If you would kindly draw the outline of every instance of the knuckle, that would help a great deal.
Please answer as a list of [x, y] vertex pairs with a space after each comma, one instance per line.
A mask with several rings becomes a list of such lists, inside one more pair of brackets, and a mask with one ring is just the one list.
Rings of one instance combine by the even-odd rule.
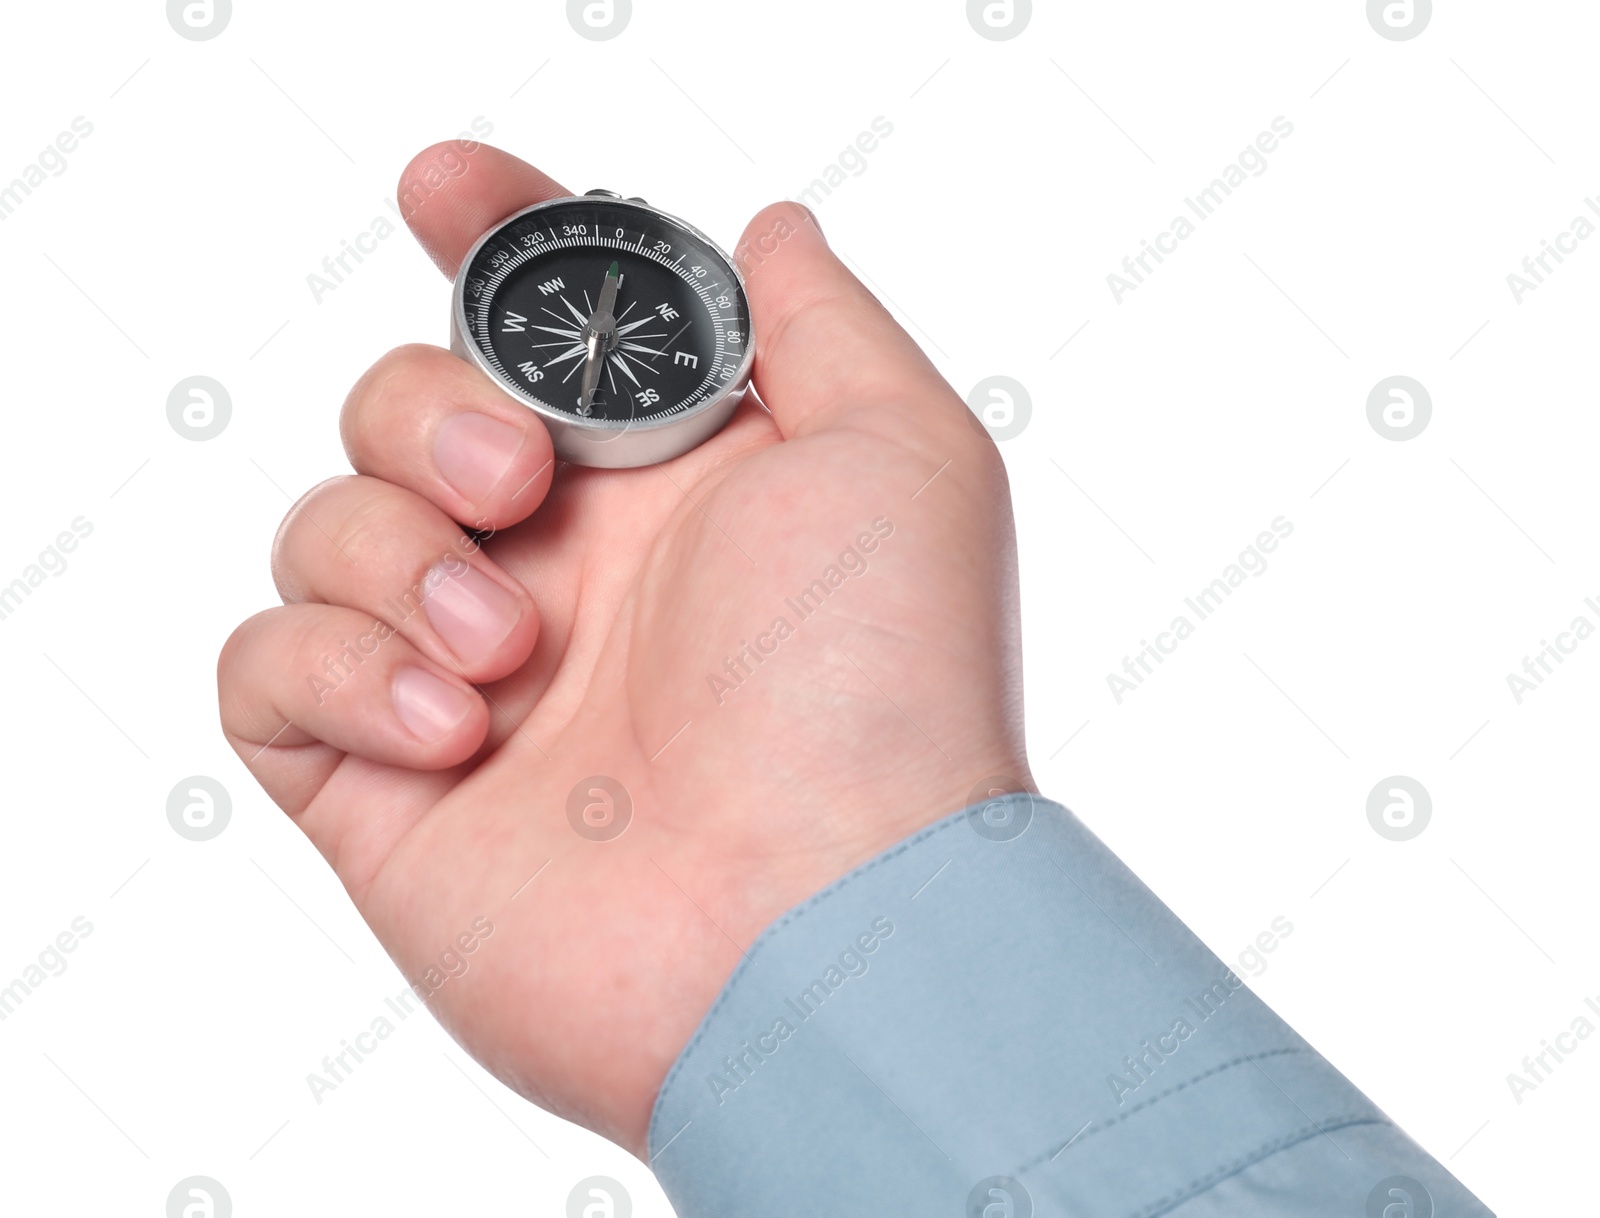
[[297, 614], [289, 627], [282, 650], [285, 661], [285, 670], [292, 673], [315, 672], [329, 653], [337, 650], [340, 644], [335, 638], [338, 631], [324, 612]]
[[395, 533], [394, 506], [387, 495], [377, 488], [380, 484], [370, 483], [365, 486], [351, 488], [351, 493], [334, 506], [334, 519], [323, 526], [329, 530], [331, 547], [349, 563], [358, 566], [367, 558], [385, 554], [390, 548], [389, 543]]
[[394, 348], [382, 355], [358, 380], [347, 395], [340, 414], [340, 435], [347, 453], [352, 459], [377, 436], [385, 433], [385, 407], [390, 404], [389, 384], [398, 377], [403, 385], [439, 367], [440, 358], [453, 358], [443, 349], [429, 344], [411, 343]]
[[273, 616], [278, 613], [278, 609], [266, 609], [246, 618], [235, 627], [224, 642], [218, 654], [217, 671], [219, 686], [236, 679], [240, 672], [243, 660], [262, 633], [270, 627]]
[[254, 614], [237, 625], [224, 642], [218, 655], [216, 672], [219, 722], [226, 735], [248, 735], [259, 714], [257, 708], [263, 699], [259, 664], [256, 653], [270, 644], [272, 636], [281, 620], [282, 608], [270, 608]]
[[314, 486], [292, 505], [280, 523], [271, 547], [271, 569], [275, 584], [286, 600], [303, 599], [308, 589], [308, 571], [324, 550], [342, 551], [353, 556], [351, 547], [355, 542], [349, 522], [350, 510], [343, 502], [352, 484], [364, 480], [355, 475], [342, 475], [330, 478]]

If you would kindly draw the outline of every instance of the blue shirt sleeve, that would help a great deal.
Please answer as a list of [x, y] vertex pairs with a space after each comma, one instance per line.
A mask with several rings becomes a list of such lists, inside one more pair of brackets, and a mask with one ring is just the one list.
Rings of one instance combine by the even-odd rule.
[[1063, 806], [1023, 793], [975, 806], [916, 833], [779, 918], [751, 947], [667, 1076], [654, 1108], [649, 1145], [652, 1165], [681, 1218], [807, 1215], [1022, 1217], [1068, 1215], [1201, 1218], [1477, 1218], [1491, 1213], [1278, 1017]]

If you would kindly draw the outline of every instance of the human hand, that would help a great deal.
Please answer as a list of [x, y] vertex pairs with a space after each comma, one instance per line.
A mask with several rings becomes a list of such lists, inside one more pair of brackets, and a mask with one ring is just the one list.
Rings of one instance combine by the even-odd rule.
[[[969, 803], [975, 783], [999, 774], [1031, 787], [1022, 740], [1017, 575], [1008, 482], [993, 443], [916, 345], [834, 255], [803, 207], [778, 203], [755, 216], [738, 248], [758, 337], [753, 398], [706, 444], [661, 466], [615, 471], [554, 464], [544, 425], [471, 366], [438, 348], [407, 345], [381, 358], [348, 395], [340, 425], [355, 474], [321, 483], [290, 511], [273, 546], [273, 573], [284, 603], [241, 624], [219, 657], [220, 718], [231, 745], [328, 860], [380, 941], [415, 986], [464, 935], [475, 942], [467, 971], [436, 986], [428, 1004], [447, 1030], [511, 1088], [643, 1155], [651, 1107], [665, 1074], [754, 937], [787, 909], [913, 831]], [[448, 275], [482, 232], [521, 206], [572, 193], [509, 154], [482, 145], [409, 219], [416, 237]], [[631, 797], [632, 823], [612, 841], [587, 840], [568, 821], [569, 796], [595, 774], [617, 780]], [[424, 151], [401, 177], [403, 198], [441, 154], [451, 145]], [[456, 522], [493, 535], [479, 548]]]

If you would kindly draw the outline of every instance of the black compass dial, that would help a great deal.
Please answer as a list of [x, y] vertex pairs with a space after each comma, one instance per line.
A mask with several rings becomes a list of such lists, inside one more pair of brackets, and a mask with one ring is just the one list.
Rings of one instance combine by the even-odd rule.
[[521, 398], [575, 420], [639, 422], [683, 414], [720, 396], [745, 365], [749, 345], [748, 304], [741, 284], [724, 256], [704, 237], [652, 209], [620, 200], [581, 198], [538, 206], [497, 227], [475, 252], [462, 284], [462, 305], [468, 338], [503, 384]]

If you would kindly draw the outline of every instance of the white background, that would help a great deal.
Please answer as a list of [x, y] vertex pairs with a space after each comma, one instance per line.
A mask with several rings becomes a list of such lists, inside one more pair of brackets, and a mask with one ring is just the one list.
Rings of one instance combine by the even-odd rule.
[[[1073, 807], [1226, 960], [1282, 915], [1296, 928], [1252, 985], [1417, 1139], [1502, 1214], [1570, 1212], [1591, 1187], [1600, 1036], [1515, 1103], [1505, 1077], [1596, 1000], [1594, 742], [1600, 641], [1588, 641], [1519, 706], [1505, 677], [1600, 595], [1594, 536], [1594, 331], [1600, 240], [1590, 240], [1518, 304], [1505, 279], [1600, 194], [1592, 78], [1600, 15], [1590, 3], [1448, 3], [1414, 41], [1379, 38], [1360, 3], [1044, 4], [1016, 39], [980, 39], [958, 0], [787, 4], [641, 0], [619, 39], [584, 41], [555, 2], [443, 6], [242, 0], [216, 40], [182, 40], [155, 0], [7, 7], [0, 95], [0, 184], [18, 174], [79, 115], [94, 133], [0, 224], [0, 325], [7, 361], [0, 584], [20, 575], [76, 516], [94, 531], [0, 628], [9, 757], [0, 870], [0, 985], [81, 915], [95, 930], [0, 1029], [0, 1189], [15, 1212], [159, 1215], [176, 1180], [200, 1172], [224, 1182], [239, 1214], [558, 1214], [573, 1183], [598, 1172], [624, 1180], [642, 1218], [670, 1213], [645, 1168], [620, 1151], [527, 1105], [481, 1071], [425, 1016], [415, 1017], [318, 1106], [304, 1078], [404, 985], [315, 851], [257, 789], [216, 728], [213, 657], [235, 622], [273, 601], [267, 546], [292, 496], [345, 467], [335, 423], [346, 388], [386, 348], [445, 338], [446, 284], [402, 229], [318, 304], [305, 277], [375, 220], [411, 154], [484, 118], [491, 137], [571, 185], [641, 194], [731, 245], [754, 209], [800, 191], [881, 115], [895, 130], [818, 209], [823, 225], [964, 393], [989, 374], [1015, 377], [1032, 395], [1032, 423], [1006, 444], [1021, 539], [1029, 745], [1041, 789]], [[1294, 533], [1231, 599], [1119, 706], [1105, 679], [1279, 515]], [[1280, 115], [1295, 132], [1144, 284], [1117, 304], [1105, 280]], [[217, 777], [233, 795], [233, 822], [213, 842], [184, 841], [166, 823], [167, 792], [194, 773]], [[1366, 822], [1367, 792], [1396, 773], [1428, 788], [1434, 819], [1415, 841], [1385, 841]], [[228, 387], [234, 416], [220, 437], [196, 444], [167, 424], [168, 390], [197, 373]], [[1428, 387], [1434, 416], [1415, 440], [1386, 440], [1366, 419], [1368, 390], [1397, 373]]]

